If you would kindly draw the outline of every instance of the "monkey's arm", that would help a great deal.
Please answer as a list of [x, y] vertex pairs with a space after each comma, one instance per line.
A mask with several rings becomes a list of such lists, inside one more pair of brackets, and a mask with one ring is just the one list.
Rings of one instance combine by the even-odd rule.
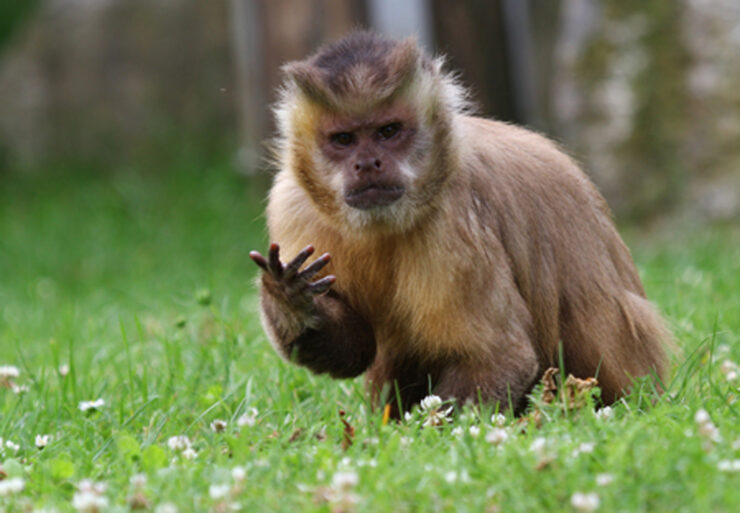
[[318, 373], [327, 373], [336, 378], [354, 377], [365, 371], [374, 360], [376, 349], [374, 336], [371, 325], [348, 305], [342, 297], [330, 288], [335, 280], [335, 276], [327, 276], [316, 281], [310, 281], [331, 259], [326, 253], [300, 272], [300, 267], [314, 251], [312, 245], [305, 248], [289, 264], [283, 264], [279, 258], [279, 245], [272, 243], [267, 260], [257, 252], [250, 252], [251, 259], [263, 269], [261, 285], [261, 298], [262, 322], [271, 341], [281, 355]]

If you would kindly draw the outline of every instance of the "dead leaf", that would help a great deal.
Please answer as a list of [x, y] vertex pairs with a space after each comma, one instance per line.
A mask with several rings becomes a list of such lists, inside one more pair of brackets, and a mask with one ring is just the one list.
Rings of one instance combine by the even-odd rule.
[[301, 435], [304, 429], [300, 428], [296, 428], [288, 440], [289, 443], [295, 442]]
[[546, 404], [551, 404], [556, 399], [557, 391], [557, 384], [555, 378], [558, 372], [558, 368], [551, 367], [546, 370], [541, 379], [541, 382], [543, 386], [542, 398], [542, 402]]
[[590, 377], [583, 379], [577, 378], [570, 374], [569, 374], [565, 381], [564, 390], [566, 405], [569, 409], [578, 409], [582, 408], [588, 404], [588, 398], [590, 397], [592, 389], [598, 386], [598, 381], [596, 378]]
[[352, 444], [355, 432], [354, 428], [350, 424], [345, 418], [346, 412], [340, 408], [339, 413], [340, 419], [344, 426], [341, 448], [346, 451]]

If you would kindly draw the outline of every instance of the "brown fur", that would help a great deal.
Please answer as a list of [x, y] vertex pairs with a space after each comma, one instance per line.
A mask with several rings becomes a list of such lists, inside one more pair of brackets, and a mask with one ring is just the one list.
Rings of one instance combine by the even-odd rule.
[[[262, 289], [263, 320], [273, 343], [285, 354], [301, 330], [313, 330], [314, 343], [328, 349], [333, 343], [342, 347], [331, 364], [313, 365], [297, 360], [315, 371], [350, 377], [367, 369], [367, 380], [376, 397], [381, 388], [398, 388], [405, 409], [431, 392], [448, 398], [511, 402], [516, 410], [523, 406], [525, 395], [547, 367], [558, 366], [558, 349], [561, 342], [566, 371], [583, 378], [598, 374], [605, 402], [611, 402], [629, 389], [632, 378], [666, 371], [663, 344], [670, 338], [659, 316], [647, 300], [629, 252], [617, 233], [604, 200], [575, 163], [546, 138], [521, 128], [465, 114], [462, 94], [450, 76], [441, 72], [440, 61], [430, 61], [409, 42], [397, 43], [366, 34], [338, 43], [304, 62], [287, 66], [288, 81], [278, 113], [281, 125], [280, 169], [271, 192], [267, 215], [271, 239], [280, 243], [282, 254], [290, 258], [309, 243], [332, 255], [332, 262], [320, 275], [336, 275], [334, 308], [350, 311], [329, 316], [321, 309], [319, 296], [303, 324], [289, 334], [281, 326], [296, 325], [289, 308], [280, 307], [268, 289]], [[405, 150], [403, 162], [414, 171], [407, 192], [391, 215], [379, 212], [361, 216], [345, 205], [338, 185], [341, 163], [329, 162], [321, 148], [323, 133], [335, 124], [363, 123], [394, 102], [402, 106], [389, 109], [416, 128], [413, 147]], [[365, 355], [346, 369], [353, 348]], [[354, 55], [359, 44], [373, 45], [377, 46]]]

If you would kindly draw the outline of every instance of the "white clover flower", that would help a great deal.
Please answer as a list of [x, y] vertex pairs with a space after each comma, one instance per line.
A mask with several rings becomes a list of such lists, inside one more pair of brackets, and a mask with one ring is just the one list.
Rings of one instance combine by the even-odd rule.
[[209, 486], [209, 495], [212, 499], [217, 500], [222, 499], [229, 495], [230, 490], [230, 486], [227, 484], [213, 484]]
[[144, 473], [139, 473], [131, 476], [130, 481], [131, 485], [135, 488], [142, 488], [146, 486], [147, 482], [147, 477]]
[[10, 450], [16, 453], [20, 450], [20, 445], [15, 443], [10, 440], [6, 440], [5, 442], [5, 446]]
[[241, 482], [245, 480], [246, 478], [246, 470], [242, 467], [238, 466], [233, 468], [231, 473], [233, 478], [235, 482]]
[[19, 369], [17, 367], [10, 365], [0, 365], [0, 381], [8, 381], [11, 379], [19, 377], [20, 373]]
[[155, 508], [154, 513], [178, 513], [178, 509], [177, 508], [174, 504], [170, 503], [161, 503]]
[[491, 419], [491, 423], [495, 426], [499, 427], [503, 427], [506, 423], [506, 418], [503, 414], [499, 413], [497, 413], [492, 415]]
[[227, 427], [227, 422], [223, 420], [219, 419], [215, 419], [210, 425], [210, 427], [214, 432], [219, 433], [221, 433], [225, 431]]
[[713, 423], [709, 422], [710, 423], [700, 424], [698, 431], [701, 436], [706, 439], [713, 442], [721, 442], [721, 436], [719, 430]]
[[257, 417], [259, 413], [257, 409], [253, 407], [249, 407], [246, 412], [237, 419], [237, 425], [240, 427], [246, 426], [251, 427], [256, 424]]
[[509, 437], [508, 433], [505, 429], [499, 428], [494, 428], [486, 434], [485, 441], [493, 445], [500, 445], [505, 442]]
[[462, 436], [464, 432], [463, 428], [460, 426], [456, 426], [456, 427], [452, 429], [451, 434], [456, 437], [458, 437], [458, 438]]
[[721, 441], [721, 436], [719, 430], [713, 423], [708, 413], [703, 409], [699, 409], [696, 413], [694, 417], [695, 422], [698, 424], [698, 432], [701, 437], [710, 442], [717, 442]]
[[723, 460], [719, 461], [718, 466], [718, 470], [725, 472], [740, 472], [740, 459], [736, 459], [732, 460]]
[[58, 371], [61, 377], [65, 377], [69, 374], [70, 368], [68, 364], [61, 364], [58, 369]]
[[78, 491], [74, 494], [72, 502], [73, 507], [80, 513], [99, 513], [108, 506], [108, 499], [103, 495], [106, 489], [106, 484], [85, 479], [78, 484]]
[[0, 497], [12, 495], [19, 493], [23, 490], [25, 486], [25, 482], [22, 478], [18, 477], [10, 478], [4, 480], [0, 480]]
[[694, 419], [697, 424], [704, 424], [712, 421], [709, 415], [706, 410], [702, 409], [699, 409], [695, 414]]
[[421, 410], [424, 411], [437, 410], [442, 404], [442, 399], [438, 396], [434, 395], [430, 395], [421, 400], [420, 405]]
[[11, 389], [14, 394], [19, 395], [27, 392], [30, 390], [28, 385], [21, 385], [11, 384]]
[[471, 437], [476, 438], [479, 436], [480, 432], [480, 427], [476, 425], [471, 425], [469, 428], [469, 433]]
[[50, 435], [43, 435], [37, 434], [35, 437], [35, 445], [38, 449], [42, 449], [46, 447], [49, 443], [51, 438]]
[[78, 408], [84, 412], [92, 410], [93, 411], [99, 410], [101, 408], [105, 405], [104, 399], [100, 398], [92, 401], [84, 401], [80, 402]]
[[571, 498], [571, 504], [577, 511], [586, 513], [595, 511], [599, 506], [600, 502], [599, 497], [596, 493], [589, 493], [575, 492]]
[[534, 440], [530, 446], [530, 451], [537, 453], [542, 453], [544, 450], [547, 444], [547, 440], [543, 437], [539, 437]]
[[407, 422], [411, 421], [413, 417], [412, 413], [408, 411], [407, 410], [404, 414], [404, 421]]
[[197, 453], [192, 447], [188, 447], [182, 451], [182, 456], [187, 459], [190, 460], [194, 459], [197, 457]]
[[592, 453], [595, 448], [595, 443], [591, 442], [583, 442], [577, 447], [573, 450], [572, 455], [573, 457], [577, 457], [579, 454], [586, 453]]
[[612, 474], [606, 473], [601, 473], [596, 475], [596, 481], [597, 485], [602, 486], [606, 486], [610, 484], [614, 481], [614, 477]]
[[427, 412], [427, 416], [422, 425], [426, 427], [429, 426], [440, 426], [448, 422], [452, 422], [449, 416], [452, 410], [452, 406], [448, 408], [443, 410], [431, 410]]
[[356, 472], [350, 471], [338, 471], [333, 475], [332, 480], [332, 488], [337, 491], [346, 491], [355, 487], [359, 483], [359, 478]]
[[400, 439], [400, 444], [402, 447], [406, 447], [410, 445], [413, 441], [413, 437], [403, 436]]
[[88, 492], [97, 494], [101, 495], [107, 490], [107, 485], [103, 482], [95, 482], [89, 479], [84, 479], [78, 483], [78, 490], [84, 492]]
[[449, 407], [445, 409], [441, 408], [443, 403], [441, 397], [434, 395], [429, 395], [420, 401], [420, 408], [426, 417], [422, 424], [424, 426], [439, 426], [451, 421], [449, 417], [453, 407]]
[[94, 494], [87, 492], [78, 492], [74, 494], [72, 502], [73, 507], [80, 513], [98, 513], [108, 507], [108, 499], [104, 496]]
[[353, 505], [359, 502], [359, 496], [352, 491], [359, 481], [357, 473], [350, 471], [336, 471], [332, 478], [331, 486], [324, 492], [324, 498], [329, 501], [340, 506], [340, 511], [350, 510], [354, 511]]
[[600, 420], [608, 420], [612, 418], [613, 418], [614, 413], [613, 409], [609, 406], [604, 406], [595, 412], [596, 417]]
[[726, 375], [731, 372], [736, 371], [738, 370], [738, 366], [734, 361], [726, 359], [720, 365], [720, 369], [722, 373]]
[[185, 435], [176, 435], [178, 436], [173, 436], [168, 439], [167, 444], [170, 449], [174, 451], [182, 451], [190, 448], [191, 444], [189, 438]]
[[451, 484], [457, 481], [458, 477], [458, 475], [456, 471], [449, 471], [445, 473], [443, 477], [446, 482]]

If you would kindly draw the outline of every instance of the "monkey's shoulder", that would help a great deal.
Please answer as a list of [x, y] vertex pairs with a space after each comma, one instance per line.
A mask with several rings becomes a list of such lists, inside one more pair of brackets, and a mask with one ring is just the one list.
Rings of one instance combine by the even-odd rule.
[[555, 170], [562, 174], [572, 175], [581, 173], [575, 161], [555, 142], [543, 135], [523, 127], [499, 121], [479, 117], [463, 116], [459, 125], [461, 135], [468, 143], [468, 158], [476, 158], [501, 172], [521, 173], [528, 171], [540, 171]]
[[528, 201], [534, 204], [543, 202], [559, 204], [563, 201], [581, 203], [584, 208], [594, 208], [607, 212], [605, 202], [593, 184], [579, 166], [557, 143], [538, 133], [522, 127], [494, 120], [467, 116], [461, 118], [459, 134], [468, 142], [462, 158], [469, 179], [474, 187], [488, 188], [493, 199], [498, 198], [515, 202]]

